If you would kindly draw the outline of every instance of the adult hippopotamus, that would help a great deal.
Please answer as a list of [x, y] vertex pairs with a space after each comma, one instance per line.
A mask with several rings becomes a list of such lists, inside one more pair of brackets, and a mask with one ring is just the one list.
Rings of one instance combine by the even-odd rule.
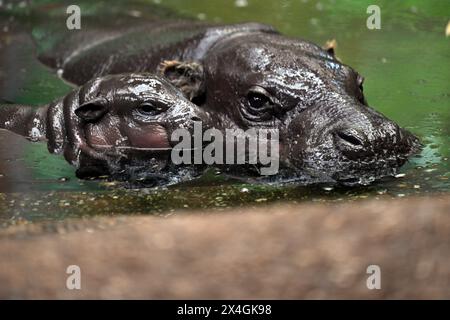
[[176, 141], [171, 141], [171, 134], [174, 130], [182, 128], [192, 130], [194, 121], [201, 121], [204, 125], [210, 122], [208, 114], [186, 99], [181, 92], [161, 77], [149, 74], [127, 74], [107, 76], [93, 79], [64, 97], [44, 106], [37, 108], [19, 105], [5, 105], [0, 107], [0, 128], [6, 129], [27, 137], [33, 141], [46, 141], [50, 152], [58, 154], [63, 153], [67, 161], [76, 166], [78, 176], [83, 178], [110, 175], [115, 179], [130, 181], [148, 186], [157, 183], [176, 182], [196, 174], [195, 166], [173, 168], [170, 159], [170, 153]]
[[273, 27], [257, 23], [218, 26], [190, 21], [158, 21], [158, 23], [126, 28], [122, 26], [112, 32], [101, 31], [97, 34], [88, 28], [75, 33], [68, 33], [67, 37], [41, 52], [39, 60], [58, 70], [63, 78], [75, 84], [82, 84], [93, 77], [119, 73], [140, 71], [159, 72], [179, 88], [192, 101], [214, 115], [214, 126], [222, 130], [226, 128], [259, 128], [278, 129], [280, 141], [280, 169], [285, 175], [309, 181], [336, 181], [346, 183], [367, 183], [378, 177], [394, 173], [409, 157], [421, 148], [416, 137], [367, 105], [363, 92], [363, 77], [353, 69], [337, 60], [332, 48], [326, 50], [310, 42], [281, 35]]

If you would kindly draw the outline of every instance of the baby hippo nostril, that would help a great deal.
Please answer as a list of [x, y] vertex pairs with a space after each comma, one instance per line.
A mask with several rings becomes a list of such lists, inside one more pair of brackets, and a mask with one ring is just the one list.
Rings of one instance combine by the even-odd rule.
[[336, 132], [336, 136], [341, 140], [352, 145], [357, 146], [361, 146], [364, 144], [363, 143], [360, 137], [358, 137], [357, 133], [350, 129], [351, 130], [340, 130]]

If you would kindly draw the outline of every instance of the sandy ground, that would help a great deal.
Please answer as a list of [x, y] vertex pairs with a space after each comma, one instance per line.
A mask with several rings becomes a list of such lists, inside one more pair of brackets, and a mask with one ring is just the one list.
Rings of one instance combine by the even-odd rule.
[[[0, 298], [240, 298], [450, 298], [450, 196], [436, 196], [430, 198], [356, 202], [351, 204], [333, 205], [313, 204], [295, 205], [277, 205], [256, 210], [241, 210], [211, 215], [183, 214], [167, 218], [145, 217], [101, 218], [13, 227], [0, 231]], [[81, 270], [81, 290], [66, 289], [66, 267], [77, 264]], [[365, 284], [369, 276], [366, 272], [368, 265], [379, 265], [381, 272], [381, 290], [369, 290]]]

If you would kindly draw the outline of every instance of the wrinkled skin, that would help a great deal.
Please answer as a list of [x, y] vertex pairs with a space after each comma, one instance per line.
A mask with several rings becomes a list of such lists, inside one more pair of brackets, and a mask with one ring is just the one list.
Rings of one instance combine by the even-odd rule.
[[197, 23], [176, 23], [170, 22], [158, 29], [141, 27], [137, 30], [125, 30], [109, 39], [97, 39], [95, 44], [87, 45], [85, 38], [75, 54], [69, 55], [64, 51], [70, 38], [52, 51], [45, 52], [41, 59], [44, 63], [62, 70], [64, 79], [80, 84], [94, 76], [122, 72], [142, 70], [161, 73], [182, 91], [192, 101], [214, 115], [214, 127], [221, 129], [230, 128], [261, 128], [278, 129], [280, 134], [280, 144], [281, 175], [310, 182], [339, 182], [349, 184], [366, 184], [378, 177], [393, 174], [409, 157], [421, 148], [416, 137], [379, 113], [367, 106], [362, 90], [363, 78], [353, 69], [339, 62], [334, 56], [333, 50], [325, 50], [311, 43], [298, 39], [291, 39], [279, 34], [271, 27], [259, 24], [247, 24], [228, 26], [203, 26]]
[[176, 182], [201, 173], [200, 168], [188, 167], [172, 167], [170, 159], [170, 151], [177, 141], [171, 141], [171, 133], [175, 130], [181, 128], [192, 130], [194, 121], [200, 121], [205, 124], [209, 123], [209, 116], [185, 98], [182, 93], [162, 78], [148, 74], [129, 74], [102, 77], [94, 79], [55, 102], [37, 109], [27, 106], [6, 105], [0, 109], [0, 127], [25, 136], [34, 141], [47, 141], [49, 151], [53, 153], [63, 153], [67, 161], [78, 167], [77, 175], [83, 178], [110, 175], [115, 179], [128, 181], [135, 184], [150, 186], [163, 183]]

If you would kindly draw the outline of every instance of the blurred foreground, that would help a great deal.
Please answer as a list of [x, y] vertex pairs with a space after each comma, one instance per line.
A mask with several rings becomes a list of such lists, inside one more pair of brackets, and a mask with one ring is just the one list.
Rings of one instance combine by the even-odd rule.
[[[210, 299], [241, 298], [247, 299], [292, 298], [450, 298], [450, 197], [445, 196], [428, 198], [411, 198], [398, 200], [360, 201], [349, 204], [322, 204], [278, 205], [257, 209], [241, 209], [214, 215], [192, 214], [178, 215], [164, 219], [156, 217], [119, 217], [72, 220], [18, 226], [0, 230], [0, 298], [97, 298]], [[369, 290], [365, 284], [369, 275], [365, 272], [369, 265], [378, 265], [381, 269], [381, 290]], [[81, 290], [68, 290], [66, 268], [70, 265], [78, 265], [81, 269]]]

